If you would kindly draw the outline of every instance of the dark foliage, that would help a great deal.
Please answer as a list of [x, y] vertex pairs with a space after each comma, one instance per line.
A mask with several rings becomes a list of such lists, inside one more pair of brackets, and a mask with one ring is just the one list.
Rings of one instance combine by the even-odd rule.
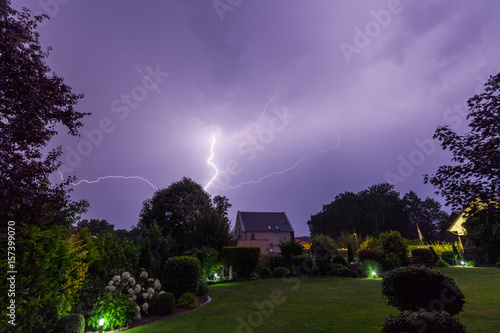
[[382, 264], [384, 255], [380, 250], [376, 249], [365, 249], [363, 250], [359, 250], [358, 253], [359, 259], [361, 262], [367, 259], [376, 261]]
[[223, 247], [223, 257], [225, 262], [227, 266], [233, 266], [233, 272], [237, 273], [241, 276], [249, 276], [255, 269], [258, 263], [259, 258], [260, 254], [260, 247]]
[[84, 333], [85, 329], [85, 317], [81, 314], [68, 314], [60, 319], [57, 323], [54, 329], [54, 333]]
[[201, 277], [201, 268], [199, 260], [197, 258], [189, 256], [179, 256], [177, 257], [173, 257], [168, 259], [165, 265], [161, 282], [164, 290], [173, 293], [177, 299], [183, 294], [187, 292], [197, 294]]
[[172, 314], [174, 312], [175, 308], [175, 295], [169, 292], [165, 292], [167, 293], [160, 294], [156, 297], [149, 311], [153, 314], [164, 315]]
[[441, 313], [421, 311], [413, 312], [406, 311], [396, 316], [390, 315], [386, 318], [381, 330], [382, 333], [406, 332], [409, 333], [418, 333], [422, 332], [429, 333], [466, 333], [466, 329], [464, 325], [460, 323], [457, 319], [446, 313]]

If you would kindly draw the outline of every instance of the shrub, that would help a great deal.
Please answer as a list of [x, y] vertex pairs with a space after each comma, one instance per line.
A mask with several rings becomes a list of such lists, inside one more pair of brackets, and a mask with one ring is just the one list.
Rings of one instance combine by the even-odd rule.
[[444, 251], [441, 255], [442, 260], [443, 260], [450, 265], [454, 265], [454, 262], [457, 258], [456, 254], [452, 251]]
[[365, 249], [358, 251], [358, 253], [360, 262], [367, 260], [372, 260], [376, 261], [381, 264], [383, 261], [383, 254], [380, 250], [376, 249]]
[[430, 246], [429, 249], [432, 254], [432, 260], [431, 264], [434, 266], [435, 266], [437, 262], [440, 258], [432, 246]]
[[204, 247], [200, 249], [194, 248], [188, 251], [184, 252], [184, 255], [187, 255], [195, 257], [199, 259], [203, 278], [206, 280], [211, 278], [217, 270], [221, 269], [223, 266], [219, 259], [219, 253], [215, 249], [208, 247]]
[[266, 266], [262, 266], [260, 272], [260, 276], [263, 278], [267, 278], [271, 276], [272, 275], [272, 271], [270, 267]]
[[177, 306], [183, 308], [191, 309], [197, 307], [198, 305], [198, 300], [196, 296], [192, 293], [187, 292], [181, 295], [177, 302]]
[[165, 315], [171, 314], [174, 312], [175, 308], [175, 295], [169, 292], [161, 292], [154, 300], [150, 311], [152, 314]]
[[379, 240], [371, 236], [368, 236], [364, 242], [360, 244], [359, 248], [360, 250], [371, 249], [377, 249], [381, 247]]
[[391, 231], [389, 232], [385, 232], [380, 234], [380, 241], [382, 245], [384, 254], [387, 255], [394, 255], [402, 258], [407, 256], [407, 247], [408, 247], [406, 239], [403, 238], [398, 231]]
[[483, 259], [482, 249], [478, 247], [473, 246], [471, 247], [464, 248], [464, 254], [463, 259], [466, 261], [485, 262], [484, 257]]
[[450, 265], [445, 261], [441, 259], [439, 259], [436, 264], [435, 266], [438, 267], [449, 267]]
[[334, 240], [328, 236], [320, 234], [312, 237], [311, 242], [311, 250], [316, 261], [317, 271], [320, 275], [325, 275], [329, 273], [331, 269], [331, 260], [332, 256], [338, 252], [334, 243]]
[[390, 315], [386, 318], [381, 330], [382, 333], [404, 332], [411, 333], [423, 332], [430, 333], [465, 333], [466, 331], [465, 326], [460, 323], [457, 319], [446, 313], [427, 312], [422, 310], [417, 312], [412, 312], [406, 311], [396, 316]]
[[361, 262], [361, 269], [360, 269], [363, 275], [370, 278], [374, 277], [378, 277], [380, 272], [381, 266], [379, 262], [374, 260], [367, 259]]
[[202, 281], [200, 281], [199, 287], [198, 291], [197, 296], [202, 296], [207, 295], [209, 294], [208, 285], [206, 282]]
[[287, 266], [286, 260], [283, 256], [279, 255], [271, 255], [273, 256], [269, 256], [269, 267], [273, 270], [277, 267], [283, 266]]
[[331, 264], [339, 264], [343, 265], [348, 268], [349, 268], [349, 267], [345, 259], [341, 256], [335, 256], [332, 260]]
[[135, 319], [137, 312], [137, 308], [135, 302], [131, 300], [129, 296], [124, 294], [110, 292], [104, 294], [100, 297], [89, 315], [89, 325], [95, 328], [99, 327], [98, 323], [100, 318], [104, 318], [104, 323], [103, 330], [113, 330], [120, 327], [128, 326]]
[[282, 255], [285, 259], [288, 265], [291, 265], [291, 261], [293, 256], [295, 256], [302, 255], [304, 251], [304, 247], [298, 243], [292, 240], [291, 241], [285, 242], [280, 242], [279, 246], [281, 250]]
[[350, 263], [354, 261], [354, 253], [351, 243], [348, 243], [348, 263]]
[[316, 268], [314, 265], [314, 260], [311, 256], [307, 255], [301, 255], [297, 256], [293, 256], [292, 259], [292, 268], [294, 273], [299, 274], [312, 274]]
[[60, 319], [55, 326], [54, 333], [84, 333], [85, 329], [85, 319], [82, 314], [68, 314]]
[[338, 263], [332, 265], [331, 274], [331, 275], [338, 276], [347, 277], [351, 276], [351, 272], [349, 268], [348, 269], [345, 265]]
[[417, 249], [413, 249], [411, 252], [412, 257], [420, 257], [425, 264], [433, 264], [433, 260], [434, 260], [432, 252], [427, 248], [415, 248]]
[[165, 290], [173, 293], [177, 298], [186, 292], [190, 292], [194, 294], [198, 293], [199, 281], [201, 277], [201, 272], [200, 263], [197, 258], [189, 256], [178, 256], [176, 257], [169, 258], [165, 264], [162, 283]]
[[476, 261], [474, 260], [469, 260], [471, 261], [466, 261], [464, 265], [467, 267], [475, 267], [476, 265]]
[[388, 299], [388, 303], [402, 311], [406, 310], [413, 311], [417, 311], [422, 308], [431, 311], [436, 311], [440, 312], [445, 310], [452, 315], [458, 314], [462, 310], [464, 302], [464, 296], [453, 279], [435, 270], [421, 266], [409, 266], [393, 270], [387, 273], [384, 277], [382, 284], [382, 294]]
[[260, 253], [260, 247], [240, 247], [232, 246], [230, 247], [223, 247], [223, 256], [228, 266], [233, 266], [233, 272], [237, 273], [241, 276], [249, 276], [255, 269], [257, 265], [259, 259]]
[[275, 268], [274, 273], [275, 276], [280, 277], [286, 277], [290, 275], [291, 273], [290, 269], [289, 269], [286, 267], [280, 266], [282, 267], [279, 267]]
[[382, 268], [385, 270], [389, 270], [400, 267], [402, 266], [403, 262], [402, 258], [398, 256], [391, 254], [387, 254], [389, 255], [384, 255], [382, 263]]
[[356, 271], [351, 271], [351, 277], [354, 278], [358, 278], [359, 273]]

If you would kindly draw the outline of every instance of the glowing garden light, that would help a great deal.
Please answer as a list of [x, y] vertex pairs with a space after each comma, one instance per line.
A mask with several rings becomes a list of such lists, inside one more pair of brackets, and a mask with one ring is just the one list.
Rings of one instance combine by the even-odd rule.
[[104, 319], [102, 318], [100, 318], [98, 322], [99, 326], [99, 332], [102, 332], [104, 324]]

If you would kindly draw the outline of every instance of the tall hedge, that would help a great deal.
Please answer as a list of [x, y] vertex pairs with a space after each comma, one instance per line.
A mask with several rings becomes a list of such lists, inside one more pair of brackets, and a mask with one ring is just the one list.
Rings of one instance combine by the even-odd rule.
[[382, 284], [382, 295], [388, 299], [388, 304], [397, 308], [401, 311], [417, 311], [421, 309], [428, 311], [446, 311], [451, 315], [455, 315], [462, 311], [465, 297], [455, 283], [453, 279], [436, 270], [422, 266], [408, 266], [390, 271], [384, 276]]
[[260, 247], [242, 247], [232, 246], [230, 247], [223, 247], [223, 257], [226, 264], [233, 267], [233, 272], [237, 273], [241, 276], [247, 276], [254, 271], [257, 265], [259, 259], [260, 253]]
[[189, 292], [197, 294], [201, 277], [201, 267], [199, 259], [189, 256], [176, 256], [168, 259], [165, 264], [161, 283], [165, 290], [174, 294], [177, 300], [184, 293]]

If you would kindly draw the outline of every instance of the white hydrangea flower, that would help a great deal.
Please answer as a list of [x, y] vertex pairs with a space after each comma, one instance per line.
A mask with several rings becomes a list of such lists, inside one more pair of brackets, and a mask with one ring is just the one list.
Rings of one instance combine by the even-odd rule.
[[134, 291], [135, 294], [139, 293], [140, 291], [141, 293], [141, 286], [138, 284], [136, 284]]
[[156, 291], [152, 288], [148, 288], [148, 289], [147, 293], [150, 294], [154, 294], [155, 292]]
[[138, 297], [134, 294], [130, 299], [133, 301], [135, 301], [137, 298]]
[[110, 286], [106, 286], [105, 289], [105, 290], [109, 290]]
[[141, 318], [141, 314], [140, 313], [141, 312], [137, 313], [136, 318], [136, 320], [140, 320]]
[[144, 278], [147, 279], [148, 275], [149, 274], [145, 271], [142, 271], [140, 275], [140, 278]]
[[153, 278], [150, 278], [146, 280], [149, 282], [153, 282]]
[[112, 292], [116, 291], [116, 287], [115, 286], [111, 286], [110, 285], [109, 290]]
[[142, 298], [144, 299], [148, 299], [149, 298], [149, 294], [145, 293], [142, 293]]
[[126, 291], [130, 294], [133, 294], [134, 292], [134, 290], [130, 288]]
[[159, 295], [166, 293], [165, 291], [161, 291], [160, 290]]
[[154, 282], [154, 289], [159, 290], [161, 289], [161, 284], [159, 280], [157, 278]]
[[142, 307], [142, 309], [145, 313], [147, 311], [149, 307], [148, 303], [144, 303]]
[[128, 280], [128, 283], [133, 286], [133, 284], [134, 286], [136, 282], [134, 278], [132, 277], [131, 276]]
[[124, 280], [128, 280], [130, 277], [131, 276], [129, 272], [124, 272], [122, 273], [122, 277]]
[[121, 280], [120, 276], [118, 275], [115, 276], [111, 279], [115, 282], [120, 282]]
[[113, 280], [112, 280], [108, 282], [108, 286], [113, 286], [114, 282]]

